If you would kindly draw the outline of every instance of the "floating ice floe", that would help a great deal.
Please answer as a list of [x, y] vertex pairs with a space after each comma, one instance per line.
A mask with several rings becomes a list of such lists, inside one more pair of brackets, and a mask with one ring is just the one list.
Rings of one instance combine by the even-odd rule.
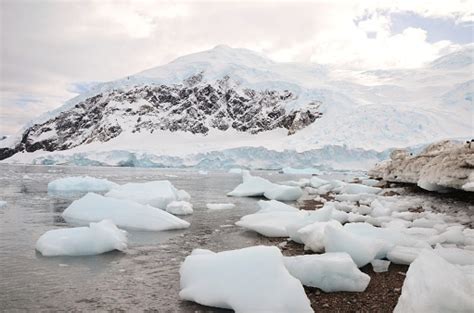
[[112, 221], [108, 220], [104, 220], [97, 223], [90, 223], [89, 227], [80, 227], [51, 230], [43, 234], [38, 240], [36, 244], [36, 249], [44, 256], [74, 256], [95, 255], [114, 250], [124, 251], [127, 247], [127, 236], [125, 231], [118, 229]]
[[215, 253], [208, 250], [196, 249], [182, 264], [180, 270], [180, 280], [181, 290], [179, 294], [181, 299], [196, 302], [203, 305], [231, 309], [238, 313], [269, 312], [281, 313], [286, 312], [313, 312], [309, 301], [299, 280], [293, 277], [285, 267], [282, 254], [278, 248], [274, 247], [257, 246], [242, 249]]
[[402, 289], [401, 295], [394, 310], [395, 313], [426, 312], [438, 313], [451, 312], [472, 312], [474, 305], [473, 289], [474, 283], [473, 266], [459, 266], [451, 264], [441, 257], [430, 251], [423, 251], [409, 267]]
[[62, 178], [51, 181], [48, 185], [48, 192], [72, 191], [91, 192], [100, 192], [109, 191], [110, 189], [118, 187], [119, 185], [106, 179], [102, 179], [86, 176], [77, 176], [71, 177]]
[[189, 223], [167, 212], [148, 205], [144, 205], [128, 200], [106, 197], [93, 193], [89, 193], [75, 201], [63, 212], [62, 216], [67, 222], [85, 225], [91, 222], [97, 222], [105, 219], [109, 219], [114, 222], [117, 226], [129, 229], [155, 231], [175, 229], [180, 229], [189, 227]]
[[288, 257], [284, 257], [284, 263], [290, 274], [300, 280], [303, 285], [319, 288], [326, 292], [348, 291], [349, 292], [364, 292], [370, 281], [370, 277], [366, 274], [360, 271], [349, 255], [346, 253], [326, 253], [319, 255], [309, 255]]
[[210, 203], [206, 204], [206, 206], [209, 210], [227, 210], [235, 208], [235, 204], [231, 203]]
[[252, 176], [248, 171], [243, 171], [242, 174], [243, 179], [243, 183], [239, 185], [232, 191], [227, 194], [228, 196], [245, 197], [260, 196], [264, 196], [269, 199], [277, 200], [282, 201], [293, 201], [298, 199], [303, 194], [302, 189], [298, 187], [281, 185], [275, 184], [261, 177], [256, 176]]
[[186, 201], [171, 201], [166, 207], [166, 211], [172, 214], [177, 215], [188, 215], [193, 213], [193, 205], [190, 203]]
[[184, 200], [189, 200], [190, 196], [184, 191], [177, 190], [167, 179], [162, 181], [153, 181], [141, 183], [128, 183], [114, 188], [107, 193], [105, 196], [120, 199], [126, 199], [134, 201], [141, 204], [147, 204], [160, 209], [165, 209], [168, 204], [173, 201]]
[[278, 212], [258, 213], [252, 214], [244, 216], [237, 222], [235, 224], [246, 229], [254, 231], [268, 237], [288, 237], [287, 226], [293, 223], [303, 220], [307, 216], [307, 212], [296, 211], [298, 212], [294, 212], [276, 211]]

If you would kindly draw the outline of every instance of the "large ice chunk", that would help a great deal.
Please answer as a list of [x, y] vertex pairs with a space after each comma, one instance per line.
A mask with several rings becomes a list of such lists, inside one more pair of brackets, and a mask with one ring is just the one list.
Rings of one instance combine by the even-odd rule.
[[331, 225], [327, 225], [325, 228], [324, 240], [325, 252], [344, 252], [348, 253], [357, 265], [359, 268], [371, 262], [375, 257], [381, 248], [382, 245], [379, 240], [373, 239], [369, 239], [350, 233], [342, 227], [335, 227]]
[[117, 228], [115, 224], [109, 220], [104, 220], [98, 223], [90, 223], [89, 227], [80, 227], [50, 230], [43, 234], [38, 240], [36, 244], [36, 249], [44, 256], [74, 256], [95, 255], [114, 250], [124, 251], [127, 247], [127, 239], [126, 232]]
[[455, 312], [472, 312], [474, 305], [473, 291], [474, 281], [474, 276], [465, 274], [469, 271], [473, 272], [470, 266], [465, 267], [453, 265], [431, 251], [423, 251], [410, 266], [405, 280], [403, 285], [402, 292], [394, 311], [395, 313], [426, 312], [436, 313]]
[[237, 222], [235, 223], [236, 225], [247, 229], [252, 230], [261, 234], [268, 237], [288, 237], [287, 226], [293, 224], [302, 220], [307, 217], [307, 213], [298, 211], [298, 212], [283, 212], [279, 212], [257, 213], [244, 216]]
[[474, 251], [456, 248], [453, 247], [445, 248], [438, 244], [434, 250], [435, 253], [442, 257], [449, 262], [453, 264], [464, 265], [474, 265]]
[[239, 185], [232, 191], [227, 194], [229, 196], [242, 197], [263, 196], [266, 191], [272, 188], [274, 184], [266, 179], [256, 176], [252, 176], [249, 172], [244, 170], [242, 173], [243, 182]]
[[387, 259], [396, 264], [401, 264], [408, 265], [412, 263], [419, 255], [424, 249], [431, 249], [429, 248], [417, 247], [395, 246], [389, 250], [387, 254]]
[[64, 211], [62, 215], [65, 220], [72, 223], [85, 224], [92, 222], [97, 222], [106, 219], [112, 220], [117, 226], [129, 229], [156, 231], [175, 229], [180, 229], [189, 227], [189, 223], [167, 212], [148, 205], [143, 205], [129, 200], [117, 199], [103, 196], [93, 193], [89, 193], [75, 201]]
[[256, 176], [252, 176], [248, 171], [242, 171], [243, 182], [240, 184], [232, 191], [227, 194], [229, 196], [241, 197], [264, 196], [269, 199], [281, 201], [292, 201], [296, 200], [303, 195], [301, 188], [293, 186], [288, 186], [275, 184], [261, 177]]
[[260, 210], [256, 213], [261, 213], [276, 212], [280, 211], [293, 212], [298, 212], [299, 210], [298, 209], [294, 207], [279, 201], [273, 200], [267, 201], [263, 200], [259, 200], [258, 203], [259, 208], [260, 206]]
[[338, 221], [331, 220], [333, 221], [320, 222], [316, 222], [301, 228], [297, 232], [302, 242], [305, 246], [305, 249], [311, 250], [316, 253], [323, 252], [325, 247], [324, 242], [325, 234], [325, 230], [328, 225], [332, 225], [334, 227], [343, 227]]
[[121, 199], [127, 199], [143, 204], [147, 204], [156, 208], [165, 209], [170, 202], [180, 200], [185, 200], [189, 194], [185, 194], [176, 189], [167, 179], [162, 181], [153, 181], [141, 183], [128, 183], [114, 188], [107, 193], [106, 196]]
[[353, 292], [361, 292], [365, 290], [370, 281], [370, 277], [366, 274], [360, 271], [350, 256], [346, 253], [327, 253], [319, 255], [309, 255], [289, 257], [284, 257], [284, 262], [286, 267], [290, 273], [292, 275], [301, 281], [303, 285], [319, 288], [326, 292], [346, 291]]
[[188, 215], [193, 213], [193, 205], [190, 203], [186, 201], [171, 201], [166, 207], [166, 211], [172, 214], [177, 215]]
[[275, 184], [271, 187], [273, 188], [268, 189], [264, 192], [264, 196], [268, 199], [282, 201], [294, 201], [300, 198], [303, 194], [303, 192], [300, 187], [280, 185]]
[[274, 247], [257, 246], [242, 249], [215, 253], [204, 250], [196, 250], [182, 262], [180, 270], [180, 280], [181, 290], [179, 294], [181, 299], [193, 301], [203, 305], [231, 309], [238, 313], [271, 312], [277, 313], [290, 312], [313, 312], [308, 299], [300, 282], [289, 273], [284, 264], [282, 255], [278, 248]]
[[88, 176], [77, 176], [73, 177], [69, 177], [57, 179], [49, 182], [48, 187], [48, 192], [72, 191], [91, 192], [100, 192], [109, 191], [110, 189], [118, 187], [119, 185], [106, 179], [101, 179]]

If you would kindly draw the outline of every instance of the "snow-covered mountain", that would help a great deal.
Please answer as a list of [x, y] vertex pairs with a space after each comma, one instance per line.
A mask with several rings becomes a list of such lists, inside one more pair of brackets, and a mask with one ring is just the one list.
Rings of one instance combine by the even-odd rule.
[[278, 63], [249, 50], [218, 46], [210, 50], [181, 57], [168, 64], [147, 70], [115, 81], [99, 84], [29, 124], [21, 133], [0, 142], [0, 158], [15, 161], [51, 160], [51, 155], [57, 155], [64, 163], [83, 153], [111, 153], [115, 151], [126, 151], [158, 156], [186, 157], [191, 154], [200, 155], [212, 152], [245, 147], [261, 147], [267, 151], [324, 151], [324, 146], [344, 146], [344, 151], [358, 148], [381, 151], [389, 148], [419, 145], [447, 138], [467, 138], [473, 136], [473, 48], [469, 47], [443, 57], [420, 69], [394, 70], [351, 71], [312, 64]]

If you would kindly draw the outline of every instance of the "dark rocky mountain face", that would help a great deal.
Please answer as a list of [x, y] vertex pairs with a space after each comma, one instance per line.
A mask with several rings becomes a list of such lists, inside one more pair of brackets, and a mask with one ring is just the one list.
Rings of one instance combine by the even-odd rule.
[[0, 159], [4, 159], [20, 151], [32, 152], [41, 149], [48, 151], [64, 150], [95, 141], [105, 142], [119, 135], [122, 131], [141, 132], [152, 132], [156, 130], [183, 131], [199, 134], [207, 134], [211, 128], [222, 130], [233, 129], [254, 134], [278, 128], [287, 128], [290, 135], [312, 123], [322, 115], [318, 110], [320, 105], [317, 101], [308, 103], [303, 109], [287, 112], [284, 106], [297, 97], [293, 92], [270, 90], [260, 91], [230, 87], [229, 78], [225, 77], [214, 84], [202, 83], [202, 75], [196, 75], [177, 85], [150, 85], [138, 86], [126, 91], [114, 90], [91, 97], [41, 124], [36, 124], [25, 130], [20, 142], [14, 147], [0, 149]]

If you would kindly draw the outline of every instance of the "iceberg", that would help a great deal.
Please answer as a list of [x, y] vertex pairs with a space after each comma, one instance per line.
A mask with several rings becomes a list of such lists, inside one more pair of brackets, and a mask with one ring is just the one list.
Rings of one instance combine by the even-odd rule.
[[275, 247], [256, 246], [247, 248], [216, 253], [206, 250], [198, 249], [185, 259], [180, 268], [180, 282], [181, 290], [179, 294], [181, 299], [192, 301], [208, 306], [231, 309], [238, 313], [270, 312], [274, 313], [295, 312], [303, 313], [308, 312], [313, 312], [310, 303], [300, 282], [289, 273], [284, 264], [282, 255], [279, 249]]
[[343, 227], [338, 221], [331, 220], [333, 221], [319, 222], [315, 222], [309, 225], [303, 227], [298, 230], [299, 237], [304, 245], [306, 250], [310, 250], [317, 253], [323, 252], [325, 248], [324, 242], [325, 236], [325, 230], [328, 225], [331, 225], [335, 227]]
[[128, 183], [114, 188], [104, 195], [108, 197], [131, 200], [141, 204], [147, 204], [160, 209], [166, 209], [166, 207], [171, 201], [185, 200], [189, 199], [189, 194], [180, 191], [173, 186], [172, 183], [167, 180], [161, 181], [153, 181], [141, 183]]
[[390, 264], [391, 262], [389, 261], [377, 259], [375, 259], [371, 262], [372, 268], [373, 266], [373, 271], [378, 273], [383, 272], [387, 272]]
[[48, 183], [48, 192], [70, 191], [93, 192], [100, 192], [109, 191], [110, 189], [118, 187], [119, 185], [106, 179], [102, 179], [86, 176], [77, 176], [73, 177], [67, 177], [54, 180]]
[[189, 227], [189, 223], [176, 217], [169, 213], [148, 205], [143, 205], [129, 200], [117, 199], [103, 196], [93, 193], [89, 193], [79, 199], [74, 201], [62, 214], [63, 218], [68, 222], [83, 225], [92, 222], [98, 222], [104, 219], [109, 219], [120, 227], [137, 230], [157, 231], [175, 229], [181, 229]]
[[278, 185], [274, 184], [274, 186], [266, 191], [264, 192], [264, 196], [268, 199], [282, 201], [294, 201], [300, 198], [303, 194], [303, 192], [300, 187], [294, 186], [290, 186]]
[[300, 210], [294, 207], [279, 201], [275, 200], [266, 201], [264, 200], [259, 200], [258, 203], [259, 208], [260, 206], [260, 210], [256, 213], [280, 212], [299, 212]]
[[281, 185], [275, 184], [261, 177], [256, 176], [252, 176], [248, 171], [242, 171], [243, 182], [240, 184], [232, 191], [227, 194], [228, 196], [243, 197], [249, 197], [264, 196], [269, 199], [283, 201], [293, 201], [298, 199], [303, 194], [302, 189], [298, 187]]
[[377, 240], [372, 240], [350, 233], [342, 227], [335, 227], [331, 225], [327, 225], [325, 228], [324, 240], [325, 252], [344, 252], [348, 253], [357, 265], [359, 268], [371, 262], [375, 257], [381, 248], [381, 243]]
[[193, 205], [190, 203], [186, 201], [171, 201], [166, 207], [166, 211], [172, 214], [177, 215], [188, 215], [193, 213]]
[[319, 255], [309, 255], [288, 257], [284, 257], [284, 263], [290, 274], [300, 280], [303, 285], [319, 288], [325, 292], [335, 292], [339, 291], [358, 292], [363, 292], [367, 287], [370, 281], [370, 276], [360, 271], [350, 256], [346, 253], [326, 253]]
[[235, 224], [246, 229], [254, 231], [263, 235], [267, 237], [288, 237], [287, 226], [299, 221], [303, 220], [308, 215], [304, 212], [299, 211], [297, 212], [287, 212], [283, 211], [279, 212], [257, 213], [244, 216], [237, 222]]
[[402, 289], [401, 295], [394, 310], [395, 313], [428, 312], [436, 313], [455, 312], [472, 312], [474, 305], [473, 291], [474, 281], [474, 277], [472, 274], [472, 266], [458, 266], [451, 264], [431, 251], [423, 251], [409, 267]]
[[95, 255], [114, 250], [124, 251], [127, 247], [127, 236], [125, 231], [121, 230], [110, 220], [102, 220], [101, 222], [95, 223], [90, 223], [89, 227], [80, 227], [52, 230], [48, 231], [41, 236], [36, 243], [36, 249], [44, 256], [76, 256]]

